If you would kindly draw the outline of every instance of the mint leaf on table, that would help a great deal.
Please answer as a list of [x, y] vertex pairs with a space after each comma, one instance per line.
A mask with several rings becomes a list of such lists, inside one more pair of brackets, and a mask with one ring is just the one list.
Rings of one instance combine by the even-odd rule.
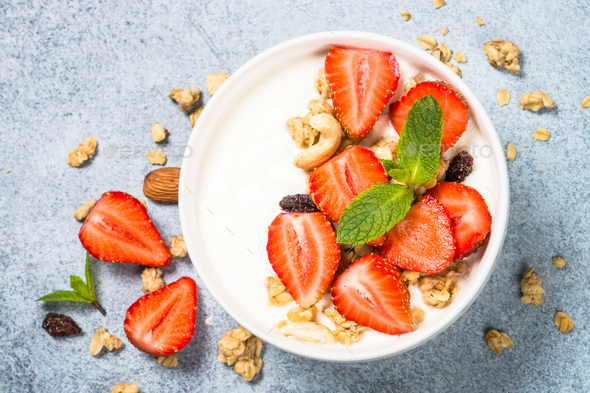
[[37, 299], [37, 301], [79, 301], [88, 303], [94, 305], [104, 316], [107, 313], [97, 300], [95, 293], [92, 275], [90, 269], [90, 257], [87, 252], [86, 260], [85, 273], [87, 284], [79, 277], [71, 275], [70, 278], [70, 285], [73, 291], [59, 290]]
[[337, 233], [337, 243], [358, 245], [366, 243], [379, 237], [385, 233], [404, 217], [408, 211], [414, 198], [413, 189], [397, 184], [379, 183], [360, 193], [351, 203], [340, 218]]

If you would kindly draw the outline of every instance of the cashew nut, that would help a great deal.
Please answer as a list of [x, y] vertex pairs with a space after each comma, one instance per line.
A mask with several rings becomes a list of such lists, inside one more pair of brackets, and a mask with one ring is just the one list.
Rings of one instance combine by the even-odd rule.
[[340, 124], [331, 114], [321, 113], [312, 117], [310, 121], [310, 126], [321, 134], [318, 143], [296, 156], [293, 161], [295, 166], [304, 170], [313, 170], [327, 161], [332, 157], [339, 147], [342, 136], [342, 129]]

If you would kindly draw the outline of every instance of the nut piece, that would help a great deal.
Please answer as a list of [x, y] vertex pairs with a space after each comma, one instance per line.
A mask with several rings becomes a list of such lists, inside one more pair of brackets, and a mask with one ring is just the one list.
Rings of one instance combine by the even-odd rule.
[[165, 153], [159, 150], [150, 150], [146, 155], [147, 160], [153, 165], [163, 165], [167, 162], [167, 157]]
[[507, 158], [511, 161], [514, 161], [517, 155], [517, 152], [514, 144], [513, 143], [509, 143], [506, 149], [506, 154]]
[[186, 257], [188, 253], [184, 238], [182, 234], [181, 234], [177, 236], [172, 236], [169, 240], [170, 244], [171, 244], [170, 248], [170, 252], [172, 256], [180, 258]]
[[331, 97], [331, 92], [324, 68], [320, 68], [318, 75], [318, 79], [316, 81], [316, 88], [318, 92], [324, 100], [330, 99]]
[[260, 357], [262, 346], [262, 341], [241, 326], [226, 333], [222, 339], [218, 342], [219, 348], [219, 353], [218, 360], [234, 366], [234, 370], [242, 375], [244, 380], [249, 381], [259, 372], [262, 366], [262, 361]]
[[500, 354], [504, 348], [508, 347], [513, 348], [513, 343], [509, 336], [505, 333], [501, 333], [495, 330], [491, 330], [486, 334], [486, 338], [488, 345], [495, 353]]
[[207, 75], [206, 80], [207, 86], [207, 90], [210, 95], [214, 95], [214, 94], [219, 88], [230, 76], [230, 74], [224, 73], [214, 73], [216, 74], [211, 74]]
[[552, 260], [554, 265], [558, 268], [564, 268], [567, 263], [567, 262], [564, 258], [560, 257], [554, 257]]
[[142, 290], [146, 293], [153, 292], [162, 288], [165, 286], [164, 280], [162, 278], [162, 273], [161, 269], [157, 268], [146, 268], [142, 273]]
[[269, 304], [275, 306], [283, 306], [295, 300], [292, 297], [289, 292], [279, 279], [273, 276], [269, 276], [271, 277], [267, 277], [266, 285], [269, 296]]
[[441, 34], [444, 36], [445, 35], [449, 32], [449, 29], [446, 27], [441, 30]]
[[533, 303], [537, 306], [541, 305], [543, 302], [542, 295], [546, 291], [541, 287], [542, 281], [541, 277], [534, 273], [533, 272], [536, 267], [531, 267], [525, 274], [521, 282], [521, 289], [523, 294], [521, 300], [524, 304]]
[[179, 180], [181, 169], [174, 167], [166, 167], [153, 170], [146, 175], [144, 179], [143, 190], [145, 196], [154, 201], [169, 203], [177, 203], [178, 201]]
[[411, 16], [409, 12], [407, 10], [403, 10], [401, 14], [401, 15], [405, 22], [406, 21], [410, 20]]
[[157, 358], [158, 363], [162, 364], [164, 367], [169, 368], [177, 367], [179, 363], [176, 354], [171, 354], [173, 355], [161, 356]]
[[321, 113], [311, 117], [310, 122], [310, 127], [320, 133], [319, 142], [307, 150], [300, 153], [295, 157], [293, 162], [296, 167], [305, 170], [313, 170], [327, 161], [335, 154], [340, 144], [342, 137], [342, 129], [340, 124], [332, 114], [325, 113]]
[[321, 344], [332, 344], [336, 342], [336, 339], [333, 333], [325, 326], [316, 322], [294, 322], [277, 327], [281, 333], [287, 337], [292, 336], [305, 341]]
[[327, 309], [323, 311], [327, 317], [337, 326], [333, 333], [341, 344], [345, 346], [349, 346], [354, 343], [359, 341], [363, 336], [364, 332], [370, 328], [346, 319], [334, 309]]
[[462, 76], [462, 73], [460, 69], [449, 62], [445, 62], [444, 64], [448, 67], [460, 77]]
[[590, 106], [590, 95], [588, 95], [583, 98], [581, 105], [582, 108], [589, 108]]
[[417, 39], [419, 45], [425, 50], [432, 50], [437, 46], [437, 42], [435, 38], [431, 35], [422, 35], [424, 36], [419, 36]]
[[574, 323], [572, 319], [568, 315], [563, 312], [557, 312], [554, 318], [554, 322], [557, 327], [559, 328], [560, 332], [564, 334], [569, 333], [574, 327]]
[[438, 8], [437, 9], [447, 4], [445, 2], [444, 0], [433, 0], [433, 4], [434, 8]]
[[447, 44], [443, 43], [439, 44], [432, 50], [431, 55], [439, 60], [445, 63], [450, 61], [452, 51], [448, 46]]
[[392, 160], [396, 162], [400, 162], [397, 157], [398, 141], [400, 139], [392, 136], [385, 136], [372, 145], [371, 149], [376, 156], [383, 159]]
[[454, 54], [451, 56], [456, 62], [461, 63], [465, 63], [467, 60], [467, 58], [465, 54], [461, 52]]
[[91, 209], [93, 208], [97, 201], [96, 199], [93, 199], [86, 201], [86, 204], [81, 206], [77, 209], [76, 210], [73, 215], [76, 220], [82, 221], [84, 220]]
[[417, 283], [417, 281], [422, 274], [423, 273], [406, 270], [402, 270], [402, 278], [406, 284], [407, 285], [412, 285]]
[[286, 314], [289, 321], [294, 322], [309, 322], [313, 320], [318, 311], [316, 306], [311, 307], [313, 308], [308, 309], [298, 306], [296, 306]]
[[138, 393], [139, 389], [135, 382], [131, 383], [133, 384], [119, 383], [117, 384], [112, 387], [111, 393]]
[[537, 111], [542, 108], [552, 108], [556, 105], [554, 101], [545, 93], [537, 90], [533, 93], [528, 93], [521, 95], [520, 104], [519, 103], [520, 108], [524, 109], [528, 109], [536, 112]]
[[189, 118], [191, 123], [191, 127], [194, 127], [203, 110], [204, 110], [204, 106], [201, 106], [193, 111], [189, 114]]
[[508, 91], [504, 89], [500, 89], [497, 94], [496, 96], [498, 104], [501, 107], [508, 104], [510, 101], [511, 96], [509, 92]]
[[66, 160], [68, 164], [72, 167], [78, 167], [84, 162], [89, 159], [93, 158], [97, 144], [96, 138], [91, 137], [87, 137], [82, 143], [69, 153], [69, 155]]
[[412, 313], [414, 325], [414, 330], [416, 329], [417, 325], [423, 322], [425, 315], [425, 311], [419, 307], [415, 307], [412, 309]]
[[485, 26], [485, 24], [483, 20], [481, 19], [483, 18], [477, 17], [477, 22], [479, 26]]
[[152, 133], [152, 140], [155, 142], [159, 142], [165, 139], [167, 134], [168, 130], [159, 124], [159, 122], [156, 122], [149, 128]]
[[121, 348], [123, 344], [121, 340], [115, 336], [113, 336], [109, 333], [106, 330], [102, 325], [97, 330], [91, 341], [89, 346], [89, 350], [92, 356], [98, 355], [105, 346], [111, 353]]
[[539, 125], [537, 129], [532, 135], [532, 137], [537, 140], [544, 141], [548, 141], [550, 138], [550, 132], [545, 128], [540, 126]]
[[200, 96], [200, 89], [186, 89], [174, 88], [171, 92], [168, 97], [176, 101], [180, 110], [184, 112], [188, 112], [198, 100]]
[[518, 58], [522, 55], [517, 45], [509, 41], [495, 39], [484, 43], [483, 52], [488, 58], [488, 62], [496, 69], [503, 67], [509, 71], [514, 73], [518, 73], [520, 69], [518, 62]]

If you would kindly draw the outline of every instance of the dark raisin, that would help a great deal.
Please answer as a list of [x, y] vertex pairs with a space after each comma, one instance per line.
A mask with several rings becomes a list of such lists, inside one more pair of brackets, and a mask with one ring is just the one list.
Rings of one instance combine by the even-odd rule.
[[315, 212], [319, 212], [319, 210], [312, 200], [309, 194], [297, 194], [295, 195], [289, 195], [284, 197], [279, 203], [282, 210], [288, 213], [300, 212], [311, 213]]
[[60, 337], [72, 335], [81, 333], [82, 330], [71, 317], [60, 314], [54, 313], [48, 313], [45, 318], [43, 322], [42, 327], [52, 336], [56, 337]]
[[445, 181], [450, 182], [454, 182], [459, 183], [463, 182], [468, 175], [472, 172], [473, 161], [473, 157], [467, 152], [462, 150], [452, 159], [446, 172]]

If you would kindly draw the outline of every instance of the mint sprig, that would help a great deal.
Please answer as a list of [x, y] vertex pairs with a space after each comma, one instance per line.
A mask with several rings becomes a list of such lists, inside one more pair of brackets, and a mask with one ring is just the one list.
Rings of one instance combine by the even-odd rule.
[[404, 124], [398, 146], [398, 152], [399, 164], [391, 160], [381, 160], [384, 167], [392, 178], [403, 184], [380, 183], [372, 186], [355, 197], [340, 218], [337, 233], [337, 239], [338, 243], [357, 245], [364, 244], [381, 236], [404, 218], [411, 206], [414, 197], [413, 188], [427, 182], [435, 176], [439, 163], [442, 135], [443, 113], [437, 101], [430, 94], [416, 102], [412, 107]]
[[90, 256], [87, 252], [86, 257], [86, 262], [85, 271], [86, 283], [79, 277], [71, 275], [70, 278], [70, 286], [74, 291], [64, 290], [59, 290], [37, 299], [37, 301], [79, 301], [88, 303], [94, 305], [104, 316], [107, 313], [97, 300], [95, 293], [92, 274], [90, 268]]

